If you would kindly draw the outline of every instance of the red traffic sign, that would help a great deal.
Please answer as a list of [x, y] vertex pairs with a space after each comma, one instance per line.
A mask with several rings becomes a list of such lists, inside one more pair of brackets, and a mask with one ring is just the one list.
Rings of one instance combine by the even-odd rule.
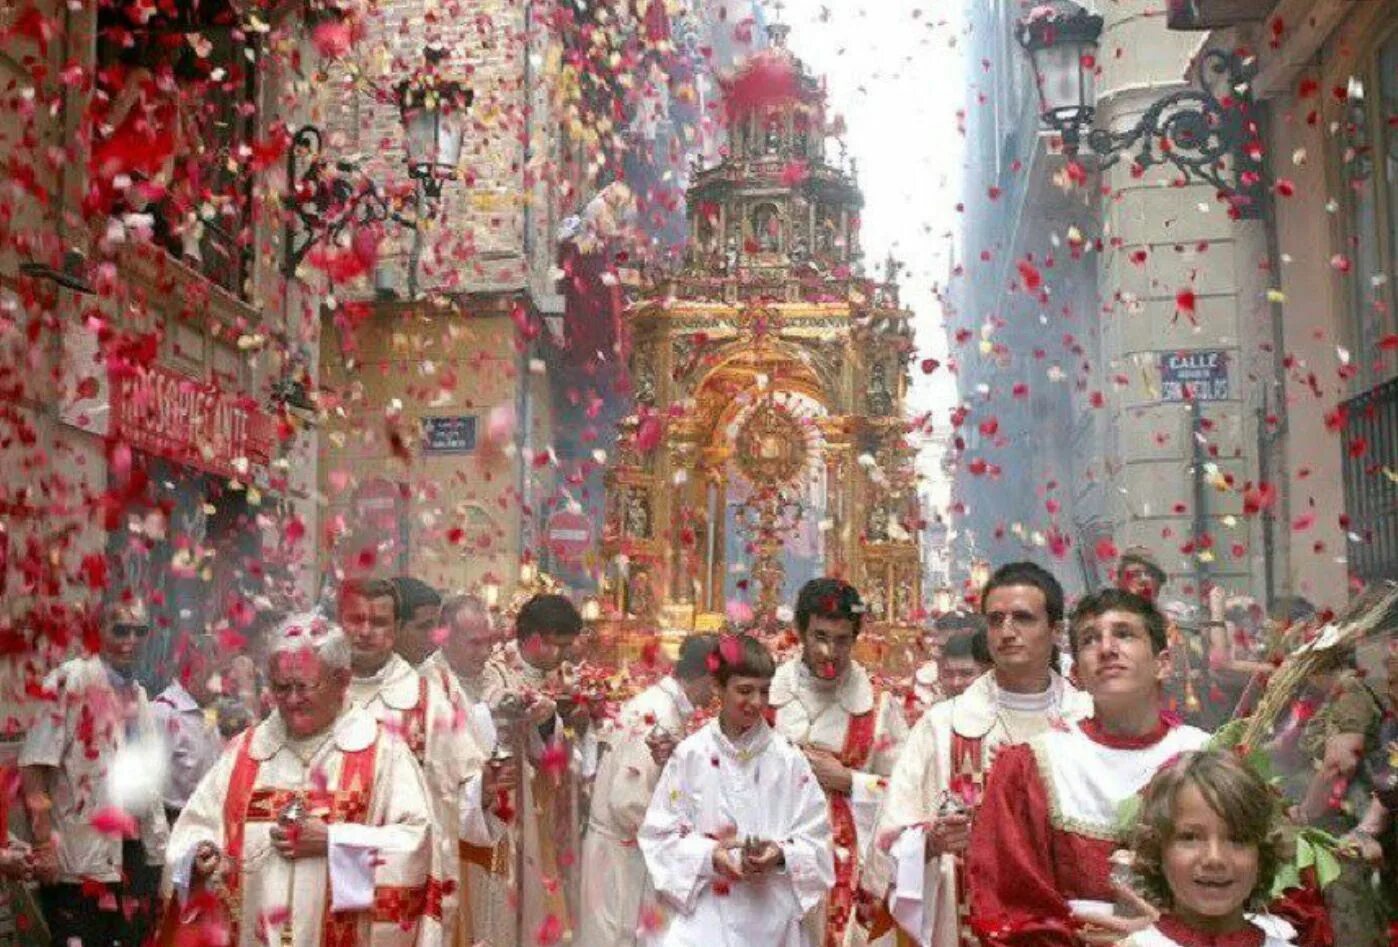
[[548, 520], [547, 539], [548, 545], [556, 554], [565, 558], [577, 558], [592, 546], [592, 524], [585, 515], [561, 510]]

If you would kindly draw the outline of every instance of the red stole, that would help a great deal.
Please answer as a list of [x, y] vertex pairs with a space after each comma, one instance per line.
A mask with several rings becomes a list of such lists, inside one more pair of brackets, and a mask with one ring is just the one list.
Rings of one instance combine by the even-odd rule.
[[1200, 932], [1186, 925], [1172, 915], [1166, 914], [1158, 920], [1156, 927], [1159, 932], [1184, 947], [1263, 947], [1266, 937], [1263, 930], [1249, 923], [1244, 929], [1233, 933], [1214, 935]]
[[[843, 942], [844, 932], [853, 911], [856, 892], [858, 849], [859, 844], [856, 827], [848, 797], [841, 793], [828, 793], [827, 797], [834, 844], [835, 883], [828, 897], [826, 918], [825, 947], [836, 947]], [[840, 762], [849, 769], [859, 771], [866, 767], [872, 752], [877, 719], [877, 702], [875, 708], [865, 713], [849, 717], [844, 745], [839, 755]]]
[[419, 672], [419, 692], [417, 704], [403, 715], [404, 728], [403, 738], [414, 757], [420, 765], [424, 763], [427, 732], [428, 682], [425, 672]]

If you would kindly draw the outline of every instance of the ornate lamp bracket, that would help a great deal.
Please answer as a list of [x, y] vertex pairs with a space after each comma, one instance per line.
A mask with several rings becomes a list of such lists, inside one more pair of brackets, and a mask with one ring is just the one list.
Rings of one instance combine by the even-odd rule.
[[[283, 274], [288, 277], [294, 276], [310, 248], [320, 241], [335, 242], [347, 227], [372, 225], [392, 219], [411, 227], [412, 221], [393, 209], [383, 189], [364, 174], [355, 160], [341, 159], [331, 163], [322, 156], [323, 133], [316, 126], [305, 125], [293, 135], [287, 158], [287, 200], [290, 206], [285, 227], [283, 254]], [[407, 201], [417, 202], [414, 194]]]
[[[1256, 71], [1255, 62], [1228, 51], [1214, 49], [1203, 52], [1195, 65], [1195, 86], [1175, 92], [1152, 104], [1133, 127], [1119, 132], [1093, 126], [1091, 116], [1086, 116], [1086, 144], [1095, 154], [1113, 160], [1129, 151], [1132, 164], [1143, 169], [1167, 163], [1178, 169], [1186, 180], [1207, 182], [1228, 198], [1235, 216], [1252, 220], [1262, 216], [1265, 196], [1260, 135], [1249, 85]], [[1062, 128], [1066, 150], [1075, 152], [1079, 138], [1078, 128]]]

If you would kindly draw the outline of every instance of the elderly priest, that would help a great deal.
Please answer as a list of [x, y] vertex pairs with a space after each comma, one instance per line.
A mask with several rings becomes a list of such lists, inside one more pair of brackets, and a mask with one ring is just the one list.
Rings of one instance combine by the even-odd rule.
[[416, 943], [427, 896], [432, 817], [424, 777], [407, 746], [347, 700], [352, 652], [342, 628], [317, 614], [290, 617], [276, 630], [270, 663], [270, 688], [277, 707], [267, 719], [234, 742], [195, 790], [171, 834], [165, 889], [171, 893], [162, 942], [182, 944], [198, 929], [224, 935], [223, 944], [301, 947], [405, 947]]

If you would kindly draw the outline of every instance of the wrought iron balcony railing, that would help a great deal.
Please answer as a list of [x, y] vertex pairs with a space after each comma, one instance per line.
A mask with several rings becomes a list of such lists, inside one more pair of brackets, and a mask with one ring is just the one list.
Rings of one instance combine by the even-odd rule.
[[1349, 570], [1352, 576], [1364, 581], [1398, 578], [1398, 483], [1394, 479], [1398, 474], [1398, 377], [1380, 384], [1344, 402], [1342, 408], [1345, 425], [1343, 436], [1343, 475], [1348, 531], [1361, 541], [1349, 543]]

